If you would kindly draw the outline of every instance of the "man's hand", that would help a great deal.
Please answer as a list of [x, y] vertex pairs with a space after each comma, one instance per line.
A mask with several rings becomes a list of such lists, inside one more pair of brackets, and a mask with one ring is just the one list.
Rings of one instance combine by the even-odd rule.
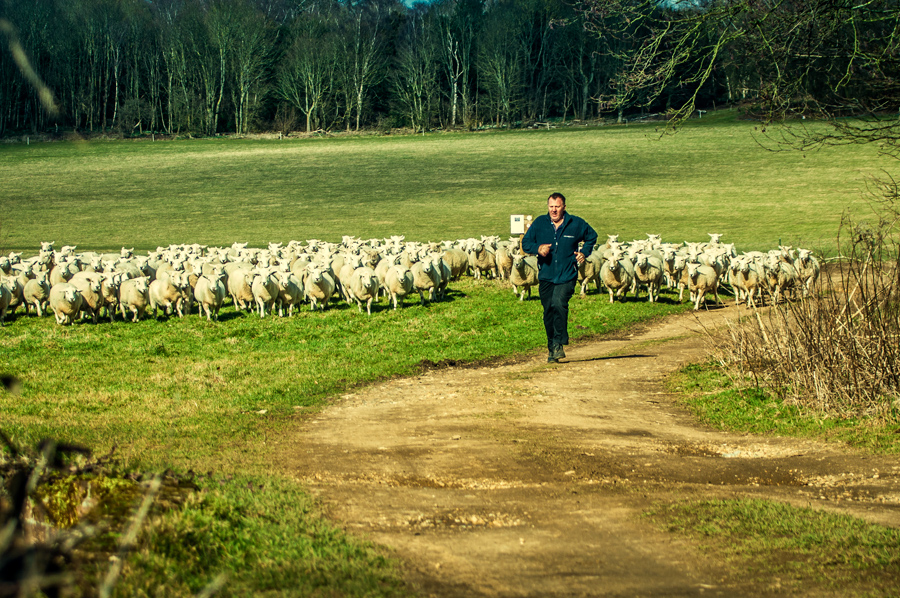
[[586, 258], [585, 257], [581, 252], [577, 251], [574, 254], [576, 258], [577, 264], [579, 265], [583, 264]]
[[538, 254], [543, 257], [547, 257], [549, 255], [551, 248], [551, 244], [544, 244], [539, 246], [538, 250]]

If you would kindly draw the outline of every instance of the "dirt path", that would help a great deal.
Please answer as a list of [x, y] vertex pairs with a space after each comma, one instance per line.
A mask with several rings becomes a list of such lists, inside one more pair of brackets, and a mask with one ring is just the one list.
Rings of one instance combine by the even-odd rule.
[[654, 530], [639, 514], [655, 502], [704, 497], [756, 496], [848, 512], [881, 523], [900, 527], [900, 469], [897, 459], [866, 456], [813, 442], [722, 433], [701, 427], [665, 391], [661, 378], [676, 368], [705, 354], [700, 327], [719, 324], [733, 313], [732, 308], [674, 317], [622, 338], [572, 344], [562, 365], [546, 365], [543, 352], [523, 362], [477, 369], [451, 368], [375, 385], [350, 396], [294, 431], [279, 445], [277, 459], [323, 499], [332, 517], [347, 529], [393, 549], [407, 565], [410, 582], [426, 596], [454, 597], [489, 596], [757, 596], [761, 590], [780, 596], [778, 579], [765, 588], [742, 585], [715, 559], [671, 535]]

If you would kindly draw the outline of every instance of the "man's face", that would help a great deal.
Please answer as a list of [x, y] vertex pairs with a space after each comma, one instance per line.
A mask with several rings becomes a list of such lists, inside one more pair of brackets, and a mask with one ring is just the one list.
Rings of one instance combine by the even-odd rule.
[[550, 218], [553, 222], [557, 222], [562, 219], [565, 212], [565, 205], [561, 199], [556, 198], [548, 200], [548, 210]]

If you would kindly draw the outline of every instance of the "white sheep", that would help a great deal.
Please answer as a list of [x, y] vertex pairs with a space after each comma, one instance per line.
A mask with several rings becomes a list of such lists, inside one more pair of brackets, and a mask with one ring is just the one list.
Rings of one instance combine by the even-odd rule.
[[305, 294], [310, 301], [310, 311], [316, 310], [317, 305], [321, 305], [321, 310], [325, 309], [335, 290], [335, 282], [331, 273], [320, 265], [310, 264], [305, 282]]
[[526, 297], [530, 298], [531, 292], [531, 287], [539, 285], [537, 256], [516, 255], [513, 260], [513, 264], [510, 272], [509, 279], [513, 289], [514, 294], [517, 295], [520, 301], [524, 301]]
[[597, 292], [600, 293], [600, 272], [603, 262], [602, 251], [593, 251], [582, 263], [578, 265], [578, 279], [581, 283], [580, 297], [585, 297], [587, 289], [590, 283], [594, 282]]
[[10, 299], [8, 309], [8, 313], [14, 313], [19, 306], [24, 304], [24, 287], [29, 280], [27, 273], [23, 272], [15, 276], [0, 277], [10, 292]]
[[371, 307], [373, 300], [377, 297], [380, 287], [377, 275], [373, 269], [365, 265], [354, 270], [346, 282], [345, 289], [351, 302], [356, 302], [361, 313], [363, 304], [365, 301], [367, 314], [371, 315]]
[[130, 311], [133, 314], [132, 321], [136, 322], [144, 316], [149, 303], [149, 279], [146, 277], [139, 277], [126, 280], [121, 283], [119, 290], [119, 308], [123, 319], [126, 319], [126, 311]]
[[449, 267], [451, 272], [451, 280], [458, 280], [461, 276], [467, 272], [469, 266], [468, 255], [460, 249], [456, 248], [449, 248], [444, 253], [443, 258]]
[[79, 270], [78, 266], [76, 262], [63, 262], [54, 267], [50, 272], [49, 283], [51, 287], [61, 283], [68, 282]]
[[449, 266], [440, 254], [433, 254], [430, 258], [435, 271], [439, 276], [440, 279], [436, 286], [435, 295], [437, 299], [443, 299], [446, 295], [448, 285], [452, 278], [452, 272]]
[[732, 286], [735, 296], [735, 306], [739, 305], [743, 300], [750, 307], [756, 307], [756, 300], [760, 295], [764, 286], [765, 274], [763, 268], [756, 264], [753, 259], [745, 256], [733, 260], [729, 268], [728, 279]]
[[96, 275], [79, 277], [73, 276], [69, 284], [77, 288], [83, 298], [81, 309], [81, 313], [87, 313], [91, 318], [94, 324], [97, 324], [100, 311], [103, 307], [104, 303], [102, 292], [102, 284], [100, 278]]
[[76, 316], [80, 313], [83, 300], [83, 297], [76, 287], [68, 283], [60, 283], [51, 287], [49, 298], [50, 308], [54, 313], [56, 321], [59, 325], [67, 325], [71, 324]]
[[636, 282], [647, 287], [648, 291], [648, 302], [654, 302], [658, 300], [659, 293], [663, 278], [663, 264], [662, 260], [654, 255], [642, 252], [637, 255], [634, 265], [634, 273]]
[[284, 317], [284, 308], [287, 307], [289, 317], [293, 315], [294, 306], [300, 304], [304, 298], [303, 288], [300, 280], [296, 275], [289, 271], [281, 271], [277, 273], [276, 279], [278, 286], [278, 301], [279, 317]]
[[513, 264], [514, 254], [510, 248], [505, 245], [499, 245], [495, 253], [495, 258], [497, 271], [501, 280], [505, 280], [509, 277]]
[[693, 262], [689, 262], [686, 267], [687, 285], [691, 295], [695, 310], [699, 310], [701, 301], [705, 303], [706, 294], [712, 291], [715, 296], [716, 302], [719, 303], [718, 290], [719, 277], [715, 269], [709, 266]]
[[424, 294], [425, 290], [429, 292], [429, 300], [433, 297], [435, 287], [440, 283], [440, 276], [430, 261], [413, 263], [410, 269], [414, 282], [414, 289], [420, 294], [420, 304], [424, 305], [426, 301]]
[[158, 318], [157, 308], [161, 308], [167, 316], [171, 314], [173, 310], [177, 313], [179, 317], [183, 317], [182, 304], [183, 297], [181, 287], [188, 283], [181, 278], [181, 274], [175, 271], [168, 271], [165, 276], [152, 281], [149, 286], [149, 305], [153, 318]]
[[240, 268], [228, 272], [228, 265], [226, 265], [224, 270], [228, 273], [227, 282], [227, 288], [236, 310], [246, 310], [251, 309], [255, 302], [251, 286], [252, 284], [252, 273], [250, 269]]
[[256, 271], [252, 281], [251, 288], [258, 311], [261, 318], [265, 317], [273, 308], [275, 303], [279, 296], [279, 288], [276, 279], [272, 273], [264, 268]]
[[399, 303], [402, 308], [404, 298], [412, 292], [414, 288], [414, 281], [413, 276], [409, 268], [400, 264], [389, 267], [385, 277], [385, 287], [395, 310], [396, 310]]
[[8, 310], [11, 297], [11, 293], [8, 287], [2, 282], [0, 282], [0, 325], [3, 325]]
[[49, 296], [50, 286], [48, 282], [49, 277], [47, 272], [39, 272], [34, 279], [30, 279], [23, 289], [23, 296], [25, 301], [26, 311], [26, 315], [28, 312], [28, 306], [33, 306], [39, 317], [43, 316], [44, 311], [49, 301]]
[[489, 274], [492, 278], [497, 278], [497, 265], [494, 253], [489, 250], [483, 242], [477, 242], [472, 249], [471, 258], [474, 274], [474, 278], [479, 279], [482, 275]]
[[796, 268], [790, 263], [784, 260], [784, 256], [780, 254], [778, 255], [773, 254], [768, 256], [765, 262], [766, 282], [766, 286], [773, 298], [773, 304], [777, 304], [782, 296], [787, 292], [793, 290], [799, 282], [799, 276]]
[[101, 292], [103, 296], [106, 313], [112, 323], [115, 319], [115, 314], [119, 306], [119, 288], [123, 278], [122, 274], [114, 273], [107, 273], [103, 275], [101, 282]]
[[609, 256], [605, 258], [600, 271], [600, 279], [602, 283], [608, 290], [610, 299], [610, 303], [614, 303], [614, 292], [616, 297], [625, 298], [634, 284], [634, 268], [632, 263], [624, 255], [621, 249], [613, 248], [608, 251], [610, 251]]
[[794, 267], [797, 269], [799, 280], [804, 296], [809, 295], [816, 284], [819, 276], [821, 267], [819, 262], [812, 254], [810, 250], [804, 249], [798, 249], [798, 256], [794, 263]]
[[198, 278], [194, 291], [194, 299], [198, 302], [201, 318], [205, 311], [208, 322], [214, 318], [218, 321], [220, 309], [227, 295], [227, 291], [223, 280], [226, 275], [224, 268], [220, 266], [215, 266], [211, 273], [204, 274]]

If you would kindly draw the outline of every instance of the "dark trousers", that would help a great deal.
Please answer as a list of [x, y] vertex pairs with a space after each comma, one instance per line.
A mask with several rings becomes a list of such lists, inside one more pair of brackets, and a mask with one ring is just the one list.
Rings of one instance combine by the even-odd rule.
[[576, 284], [576, 279], [565, 283], [557, 284], [547, 281], [539, 281], [539, 295], [543, 309], [543, 317], [548, 343], [548, 349], [555, 345], [567, 345], [569, 340], [567, 326], [569, 301], [573, 295]]

